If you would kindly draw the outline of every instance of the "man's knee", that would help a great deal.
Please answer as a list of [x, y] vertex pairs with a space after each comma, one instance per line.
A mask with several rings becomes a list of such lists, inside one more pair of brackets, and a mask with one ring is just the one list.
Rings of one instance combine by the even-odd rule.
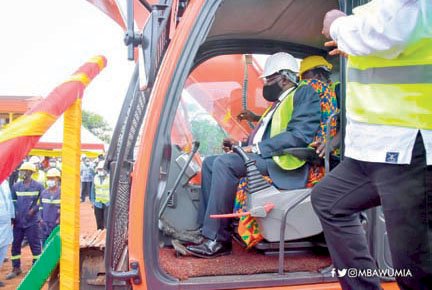
[[318, 216], [322, 216], [326, 213], [330, 213], [330, 202], [328, 198], [325, 198], [324, 190], [321, 182], [314, 186], [314, 187], [311, 193], [311, 203], [313, 207], [313, 208]]
[[220, 156], [218, 155], [214, 155], [204, 158], [202, 165], [202, 171], [212, 172], [213, 165], [215, 160], [216, 159]]
[[214, 161], [213, 166], [213, 170], [217, 170], [218, 171], [223, 172], [231, 168], [232, 168], [232, 162], [234, 161], [231, 155], [229, 154], [225, 154], [217, 157]]

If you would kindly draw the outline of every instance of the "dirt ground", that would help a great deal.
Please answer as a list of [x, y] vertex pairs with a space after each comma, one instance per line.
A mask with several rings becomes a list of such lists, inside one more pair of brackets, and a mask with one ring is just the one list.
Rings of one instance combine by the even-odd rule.
[[[0, 289], [5, 290], [15, 290], [23, 278], [30, 268], [32, 263], [32, 255], [29, 246], [27, 246], [22, 249], [21, 267], [24, 273], [14, 279], [9, 280], [5, 280], [5, 276], [11, 271], [10, 252], [9, 250], [8, 255], [8, 261], [4, 263], [2, 268], [0, 271], [0, 280], [6, 285]], [[86, 202], [80, 204], [80, 211], [81, 215], [80, 224], [80, 234], [83, 235], [91, 233], [96, 230], [96, 224], [93, 210], [90, 203], [87, 199]]]

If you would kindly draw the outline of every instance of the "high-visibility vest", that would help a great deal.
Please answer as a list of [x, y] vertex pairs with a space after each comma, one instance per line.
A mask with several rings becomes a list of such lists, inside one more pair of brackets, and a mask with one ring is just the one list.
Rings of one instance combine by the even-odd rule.
[[355, 121], [372, 124], [389, 125], [432, 130], [432, 39], [422, 39], [410, 45], [395, 59], [388, 59], [372, 56], [349, 56], [347, 68], [347, 116]]
[[[306, 83], [301, 82], [297, 88], [289, 93], [281, 102], [273, 114], [271, 122], [270, 137], [273, 137], [281, 133], [286, 131], [286, 127], [291, 119], [293, 110], [293, 102], [295, 91]], [[281, 168], [285, 170], [293, 170], [298, 168], [304, 165], [307, 162], [297, 158], [290, 154], [284, 154], [286, 155], [273, 156], [273, 161]]]
[[109, 176], [105, 177], [102, 183], [101, 184], [100, 178], [99, 176], [95, 176], [94, 180], [95, 194], [95, 201], [98, 202], [105, 204], [109, 202], [110, 200], [110, 188], [109, 190], [110, 183]]
[[47, 180], [45, 172], [41, 170], [37, 170], [37, 172], [33, 173], [32, 178], [33, 179], [40, 183], [45, 187], [46, 187], [46, 182]]

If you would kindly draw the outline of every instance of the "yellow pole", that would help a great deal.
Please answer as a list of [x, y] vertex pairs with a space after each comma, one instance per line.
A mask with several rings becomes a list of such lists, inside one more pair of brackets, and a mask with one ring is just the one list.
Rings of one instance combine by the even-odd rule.
[[81, 127], [82, 118], [81, 103], [81, 99], [78, 98], [70, 108], [65, 112], [64, 119], [64, 135], [62, 155], [62, 171], [61, 202], [60, 225], [61, 248], [60, 269], [60, 290], [73, 289], [79, 289], [79, 254], [80, 210], [80, 173]]
[[9, 122], [10, 124], [13, 120], [13, 116], [14, 114], [10, 112], [9, 115]]

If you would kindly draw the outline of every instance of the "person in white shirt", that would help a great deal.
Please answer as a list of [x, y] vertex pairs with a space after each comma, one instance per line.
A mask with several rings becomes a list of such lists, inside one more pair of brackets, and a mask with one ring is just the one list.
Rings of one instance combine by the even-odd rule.
[[[432, 0], [375, 0], [354, 10], [354, 14], [349, 16], [338, 10], [329, 11], [324, 18], [323, 34], [333, 39], [325, 44], [336, 47], [329, 54], [348, 56], [347, 73], [345, 159], [312, 190], [312, 204], [321, 221], [329, 250], [336, 269], [376, 269], [376, 264], [369, 251], [366, 237], [359, 218], [359, 212], [382, 204], [394, 270], [409, 270], [409, 274], [396, 278], [400, 289], [430, 289], [432, 282], [432, 48]], [[343, 289], [381, 289], [378, 276], [359, 276], [355, 278], [347, 276], [338, 277]]]
[[[15, 212], [13, 204], [10, 190], [8, 182], [6, 180], [0, 184], [0, 268], [1, 268], [7, 253], [8, 247], [12, 243], [13, 238], [12, 227], [11, 221], [15, 216]], [[3, 282], [0, 281], [0, 287], [4, 286]]]

